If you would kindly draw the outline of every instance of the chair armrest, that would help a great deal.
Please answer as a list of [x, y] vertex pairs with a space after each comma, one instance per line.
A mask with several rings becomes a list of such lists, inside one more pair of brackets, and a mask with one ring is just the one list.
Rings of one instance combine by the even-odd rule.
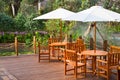
[[97, 62], [106, 63], [107, 65], [108, 62], [104, 60], [99, 60], [98, 58]]
[[62, 48], [58, 48], [62, 51], [66, 50], [63, 48]]
[[79, 56], [83, 55], [82, 54], [78, 52], [77, 55]]

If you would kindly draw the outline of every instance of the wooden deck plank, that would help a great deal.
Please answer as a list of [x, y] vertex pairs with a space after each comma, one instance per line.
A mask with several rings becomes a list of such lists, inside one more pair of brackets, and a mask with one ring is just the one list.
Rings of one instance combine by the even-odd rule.
[[[43, 61], [40, 63], [38, 63], [37, 55], [22, 55], [20, 56], [14, 56], [4, 57], [0, 57], [0, 68], [4, 68], [5, 69], [12, 75], [19, 80], [75, 80], [74, 75], [69, 75], [65, 76], [64, 73], [64, 63], [59, 61], [56, 59], [57, 60], [53, 60], [49, 63], [48, 61]], [[101, 80], [103, 79], [98, 79], [98, 78], [89, 73], [86, 78], [80, 79], [79, 78], [76, 80]]]

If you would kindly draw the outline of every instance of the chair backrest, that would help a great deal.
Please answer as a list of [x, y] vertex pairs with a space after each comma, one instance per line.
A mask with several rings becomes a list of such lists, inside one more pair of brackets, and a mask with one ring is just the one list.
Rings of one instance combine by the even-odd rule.
[[41, 53], [48, 52], [49, 51], [49, 47], [47, 46], [40, 46], [40, 51]]
[[66, 60], [73, 61], [77, 62], [77, 52], [74, 50], [70, 50], [66, 49], [65, 52], [65, 62]]
[[80, 53], [85, 50], [86, 50], [86, 48], [85, 44], [80, 44], [82, 45], [79, 45], [80, 50], [79, 51]]
[[38, 46], [39, 50], [38, 48], [40, 54], [41, 53], [48, 53], [49, 51], [49, 46], [42, 45], [41, 46], [39, 42]]
[[38, 45], [38, 62], [40, 62], [42, 60], [49, 60], [50, 63], [50, 49], [48, 45], [41, 45], [39, 42]]
[[54, 42], [60, 42], [62, 40], [59, 38], [49, 38], [49, 42], [48, 40], [49, 44], [50, 44]]
[[78, 45], [84, 44], [84, 40], [82, 39], [77, 39], [77, 41], [76, 41]]
[[77, 46], [79, 50], [78, 51], [80, 52], [86, 50], [86, 45], [85, 47], [84, 40], [82, 39], [77, 39], [76, 44], [77, 42]]
[[74, 50], [77, 51], [77, 44], [72, 42], [68, 42], [66, 46], [66, 49]]
[[110, 49], [110, 53], [108, 55], [108, 60], [109, 64], [107, 65], [112, 66], [120, 65], [120, 47], [116, 46], [111, 46]]

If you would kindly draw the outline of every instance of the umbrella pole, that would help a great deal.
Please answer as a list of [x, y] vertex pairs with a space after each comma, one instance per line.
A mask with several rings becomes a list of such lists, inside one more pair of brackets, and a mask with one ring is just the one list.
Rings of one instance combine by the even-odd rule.
[[62, 20], [60, 20], [60, 40], [62, 43]]
[[94, 22], [94, 53], [96, 53], [96, 22]]

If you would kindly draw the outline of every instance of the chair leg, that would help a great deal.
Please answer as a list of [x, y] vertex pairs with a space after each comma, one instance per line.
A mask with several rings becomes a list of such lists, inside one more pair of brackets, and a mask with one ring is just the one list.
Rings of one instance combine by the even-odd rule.
[[58, 49], [58, 61], [59, 59], [59, 52], [60, 54], [59, 50], [59, 46]]
[[107, 80], [111, 79], [110, 78], [110, 70], [108, 70], [106, 74], [107, 74]]
[[50, 53], [49, 55], [49, 63], [50, 61]]
[[66, 76], [66, 71], [67, 65], [65, 61], [64, 65], [65, 65], [64, 69], [65, 67], [64, 72]]
[[77, 78], [77, 67], [75, 67], [75, 78]]
[[86, 65], [84, 68], [85, 72], [84, 70], [85, 76], [86, 78]]
[[40, 52], [38, 55], [38, 61], [40, 64]]
[[50, 46], [49, 49], [49, 58], [48, 56], [49, 59], [49, 63], [50, 61]]

